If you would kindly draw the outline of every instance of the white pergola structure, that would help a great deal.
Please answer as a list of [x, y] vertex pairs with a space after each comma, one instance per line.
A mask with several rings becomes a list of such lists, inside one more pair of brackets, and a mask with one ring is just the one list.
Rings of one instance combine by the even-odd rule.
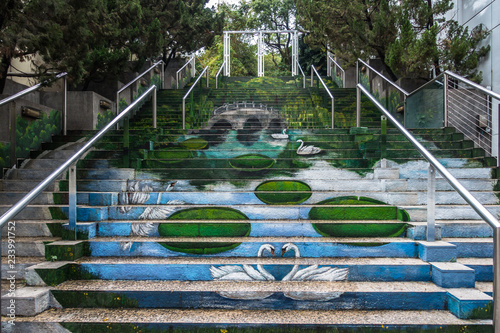
[[298, 37], [299, 31], [295, 30], [264, 30], [260, 31], [224, 31], [224, 68], [224, 76], [231, 76], [231, 66], [230, 43], [230, 34], [246, 34], [257, 35], [258, 37], [257, 46], [258, 44], [258, 50], [257, 54], [258, 58], [258, 77], [264, 76], [264, 56], [265, 54], [263, 38], [263, 34], [270, 34], [274, 33], [283, 34], [292, 34], [292, 61], [291, 70], [293, 76], [298, 75]]

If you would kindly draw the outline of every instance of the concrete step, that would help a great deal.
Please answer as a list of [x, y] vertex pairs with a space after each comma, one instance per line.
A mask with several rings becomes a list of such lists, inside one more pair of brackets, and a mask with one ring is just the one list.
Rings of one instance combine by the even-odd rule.
[[[15, 253], [16, 257], [43, 257], [45, 254], [45, 242], [51, 242], [61, 239], [57, 237], [15, 237]], [[6, 238], [2, 238], [2, 254], [6, 255], [9, 254], [8, 250], [13, 250], [9, 248], [9, 243], [7, 240], [6, 235], [1, 235]]]
[[[380, 332], [388, 329], [404, 332], [417, 331], [424, 327], [429, 330], [441, 330], [455, 331], [466, 330], [479, 332], [492, 330], [492, 320], [484, 320], [460, 319], [446, 310], [415, 311], [313, 310], [309, 309], [272, 311], [266, 310], [231, 310], [227, 309], [213, 310], [151, 309], [81, 309], [69, 308], [46, 311], [31, 318], [22, 317], [16, 318], [15, 327], [19, 328], [21, 332], [57, 333], [78, 330], [82, 331], [111, 330], [121, 332], [134, 329], [145, 332], [149, 329], [154, 329], [160, 331], [195, 331], [201, 327], [208, 332], [253, 332], [257, 329], [262, 332], [270, 332], [278, 330], [291, 333], [300, 332], [351, 332], [355, 330], [368, 330], [374, 332]], [[1, 327], [10, 333], [8, 323], [3, 322]]]

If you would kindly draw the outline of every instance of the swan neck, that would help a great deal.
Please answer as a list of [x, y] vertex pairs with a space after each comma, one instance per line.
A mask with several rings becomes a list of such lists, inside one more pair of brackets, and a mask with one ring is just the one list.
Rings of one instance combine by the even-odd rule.
[[[295, 265], [294, 265], [292, 269], [282, 280], [283, 281], [287, 281], [292, 279], [293, 277], [297, 272], [299, 268], [299, 265], [297, 264]], [[291, 243], [290, 248], [294, 250], [295, 256], [295, 258], [300, 258], [300, 252], [297, 246]]]
[[297, 149], [300, 150], [301, 150], [304, 144], [304, 143], [301, 139], [300, 141], [301, 143], [299, 148]]

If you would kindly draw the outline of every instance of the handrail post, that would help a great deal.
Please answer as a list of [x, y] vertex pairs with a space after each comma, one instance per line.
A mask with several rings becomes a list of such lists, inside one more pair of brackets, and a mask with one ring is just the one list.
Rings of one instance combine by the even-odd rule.
[[428, 173], [427, 196], [427, 238], [426, 236], [427, 241], [432, 242], [436, 240], [435, 227], [435, 202], [436, 180], [436, 171], [434, 167], [429, 163]]
[[311, 65], [311, 88], [313, 87], [314, 83], [314, 76], [313, 65]]
[[10, 119], [10, 164], [9, 168], [17, 164], [16, 145], [17, 145], [16, 140], [16, 131], [17, 133], [16, 126], [17, 126], [16, 121], [16, 105], [15, 101], [11, 101], [9, 109]]
[[361, 91], [359, 87], [356, 87], [356, 96], [357, 94], [356, 103], [356, 127], [361, 127]]
[[207, 67], [206, 78], [206, 87], [209, 88], [209, 70]]
[[494, 279], [493, 284], [493, 326], [494, 332], [500, 331], [500, 292], [498, 292], [500, 287], [500, 266], [498, 262], [500, 259], [500, 228], [493, 228], [493, 240], [494, 244], [493, 263], [493, 275]]
[[67, 134], [67, 76], [64, 76], [63, 79], [63, 83], [62, 102], [62, 107], [63, 129], [63, 135], [66, 136]]
[[161, 79], [161, 89], [165, 89], [165, 81], [164, 83], [165, 78], [165, 74], [164, 72], [165, 68], [165, 64], [162, 60], [161, 67], [161, 73], [160, 77]]
[[157, 127], [157, 89], [156, 87], [153, 91], [153, 98], [152, 102], [153, 114], [153, 128], [156, 129]]
[[443, 80], [444, 82], [444, 126], [447, 127], [448, 125], [448, 92], [449, 94], [448, 87], [448, 83], [449, 77], [447, 73], [445, 71]]
[[68, 218], [69, 226], [70, 230], [74, 230], [74, 239], [77, 240], [77, 189], [76, 166], [76, 162], [68, 168], [68, 184], [69, 182], [68, 191]]
[[182, 101], [182, 122], [183, 130], [185, 130], [186, 124], [185, 104], [186, 100], [185, 102], [185, 96]]
[[331, 101], [331, 115], [332, 113], [331, 120], [331, 128], [334, 129], [334, 99], [332, 96]]

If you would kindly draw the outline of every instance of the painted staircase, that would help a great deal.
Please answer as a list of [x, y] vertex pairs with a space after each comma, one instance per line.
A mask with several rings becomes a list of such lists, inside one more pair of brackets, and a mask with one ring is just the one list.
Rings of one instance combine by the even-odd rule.
[[[146, 332], [209, 332], [380, 331], [388, 329], [403, 331], [491, 331], [492, 256], [493, 252], [492, 231], [441, 178], [437, 180], [436, 207], [439, 241], [425, 242], [427, 165], [395, 129], [382, 130], [380, 117], [373, 107], [364, 103], [362, 128], [352, 128], [355, 98], [354, 90], [333, 89], [339, 101], [335, 130], [329, 129], [331, 118], [320, 92], [313, 88], [302, 89], [294, 78], [230, 78], [220, 90], [200, 89], [187, 113], [188, 130], [182, 130], [182, 97], [188, 89], [160, 91], [158, 130], [151, 130], [151, 105], [147, 102], [130, 123], [130, 148], [123, 149], [123, 131], [114, 131], [78, 164], [78, 240], [67, 227], [68, 181], [62, 178], [15, 218], [16, 326], [8, 325], [9, 313], [2, 297], [2, 328], [16, 332], [87, 332], [91, 331]], [[413, 131], [414, 135], [494, 214], [499, 215], [496, 162], [451, 128]], [[64, 143], [48, 146], [55, 150], [41, 154], [2, 180], [1, 213], [41, 179], [79, 144]], [[2, 279], [4, 293], [10, 288], [7, 227], [2, 232]], [[299, 141], [321, 148], [320, 154], [298, 155]], [[76, 142], [91, 132], [74, 132], [66, 138], [54, 137], [54, 141]], [[288, 138], [272, 138], [286, 127]], [[381, 153], [388, 160], [381, 164]]]

